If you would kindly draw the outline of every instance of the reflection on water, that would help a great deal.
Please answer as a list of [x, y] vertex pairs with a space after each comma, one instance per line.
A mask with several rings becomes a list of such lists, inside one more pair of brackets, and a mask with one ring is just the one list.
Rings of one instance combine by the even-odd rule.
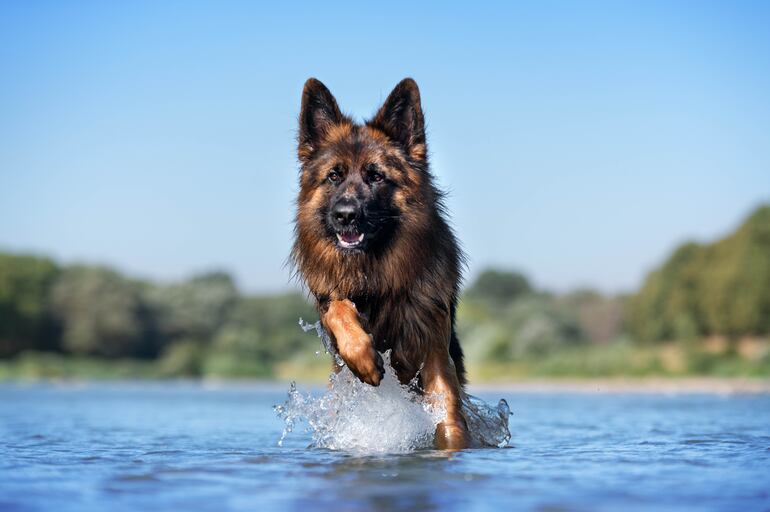
[[[390, 361], [390, 350], [382, 354], [386, 374], [378, 387], [365, 384], [356, 378], [334, 351], [333, 345], [319, 322], [309, 324], [300, 319], [299, 323], [304, 331], [315, 331], [326, 351], [333, 354], [339, 366], [339, 371], [331, 374], [327, 391], [320, 396], [299, 392], [292, 382], [285, 404], [275, 406], [276, 413], [286, 423], [279, 444], [301, 423], [306, 423], [315, 447], [364, 453], [404, 453], [432, 447], [436, 427], [447, 415], [440, 396], [424, 395], [417, 390], [417, 376], [407, 385], [400, 384]], [[463, 397], [462, 408], [471, 435], [473, 447], [506, 446], [511, 437], [508, 425], [510, 410], [506, 401], [501, 398], [495, 408], [477, 397], [467, 394]]]

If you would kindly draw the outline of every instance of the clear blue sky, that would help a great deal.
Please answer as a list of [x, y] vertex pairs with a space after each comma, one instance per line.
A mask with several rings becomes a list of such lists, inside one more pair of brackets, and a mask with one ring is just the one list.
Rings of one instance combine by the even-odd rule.
[[631, 290], [677, 244], [688, 238], [711, 240], [728, 232], [754, 207], [770, 197], [770, 2], [510, 2], [480, 6], [447, 2], [360, 2], [345, 4], [273, 2], [16, 2], [0, 3], [0, 249], [45, 253], [65, 261], [105, 262], [135, 275], [169, 280], [216, 267], [231, 271], [247, 291], [272, 291], [288, 287], [289, 273], [282, 265], [289, 251], [297, 171], [294, 138], [303, 80], [315, 75], [329, 86], [346, 112], [368, 117], [401, 77], [414, 76], [422, 90], [434, 173], [450, 192], [449, 207], [475, 273], [488, 264], [521, 269], [540, 285], [559, 290], [587, 284], [608, 291]]

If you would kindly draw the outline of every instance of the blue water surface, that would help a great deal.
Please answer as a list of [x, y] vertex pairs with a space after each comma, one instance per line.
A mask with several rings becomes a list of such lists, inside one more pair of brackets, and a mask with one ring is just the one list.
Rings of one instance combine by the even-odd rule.
[[770, 395], [559, 394], [499, 392], [479, 394], [493, 402], [505, 396], [514, 414], [510, 423], [513, 439], [509, 448], [471, 450], [451, 454], [427, 450], [404, 455], [366, 456], [309, 448], [310, 434], [295, 431], [280, 448], [277, 444], [283, 426], [271, 408], [285, 400], [286, 385], [207, 385], [192, 383], [130, 383], [0, 385], [0, 511], [73, 511], [374, 510], [766, 510], [770, 509]]

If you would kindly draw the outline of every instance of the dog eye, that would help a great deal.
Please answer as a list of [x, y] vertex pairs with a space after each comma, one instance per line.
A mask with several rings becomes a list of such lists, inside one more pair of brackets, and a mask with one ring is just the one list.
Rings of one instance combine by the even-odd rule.
[[374, 183], [379, 183], [383, 181], [384, 179], [384, 175], [380, 173], [375, 170], [370, 168], [368, 172], [368, 181]]
[[341, 174], [337, 168], [336, 168], [329, 172], [327, 176], [327, 178], [330, 182], [335, 183], [339, 182], [341, 178]]

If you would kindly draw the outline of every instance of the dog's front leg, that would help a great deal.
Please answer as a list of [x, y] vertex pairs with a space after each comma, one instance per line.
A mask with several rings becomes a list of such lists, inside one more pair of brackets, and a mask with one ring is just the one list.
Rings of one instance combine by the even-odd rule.
[[362, 381], [373, 386], [378, 386], [384, 374], [384, 367], [382, 358], [376, 351], [371, 337], [363, 328], [355, 305], [349, 300], [331, 300], [321, 316], [322, 323], [326, 330], [333, 335], [340, 356], [353, 373]]
[[447, 350], [439, 350], [429, 355], [422, 370], [423, 380], [423, 385], [425, 392], [439, 394], [446, 410], [446, 419], [437, 426], [435, 437], [435, 444], [438, 449], [447, 450], [460, 450], [468, 447], [469, 441], [466, 423], [461, 411], [463, 391], [459, 382], [454, 364]]

